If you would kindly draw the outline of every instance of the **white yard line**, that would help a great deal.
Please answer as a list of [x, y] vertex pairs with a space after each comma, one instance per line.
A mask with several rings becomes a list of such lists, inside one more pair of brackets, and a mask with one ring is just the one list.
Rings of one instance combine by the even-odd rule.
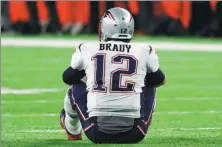
[[195, 84], [191, 83], [185, 83], [183, 84], [170, 84], [172, 85], [168, 84], [167, 86], [163, 87], [160, 88], [163, 90], [175, 90], [173, 91], [178, 90], [185, 89], [188, 90], [186, 89], [191, 89], [194, 90], [192, 89], [200, 90], [198, 89], [205, 90], [222, 90], [222, 85], [216, 84], [212, 86], [213, 85], [200, 85], [199, 83]]
[[[83, 40], [79, 40], [61, 39], [46, 39], [28, 38], [1, 38], [1, 46], [5, 47], [6, 46], [26, 47], [45, 47], [62, 48], [60, 49], [69, 48], [74, 48], [80, 44], [84, 42], [88, 42], [88, 41]], [[156, 42], [151, 41], [143, 42], [137, 41], [134, 43], [144, 43], [152, 45], [152, 46], [158, 50], [181, 50], [200, 51], [222, 51], [222, 44], [216, 43], [192, 43], [176, 42], [154, 41]], [[90, 40], [89, 42], [92, 42], [96, 40], [94, 40]]]
[[154, 112], [154, 116], [155, 114], [170, 115], [182, 115], [197, 114], [221, 114], [222, 112], [222, 111], [218, 110], [220, 111], [216, 110], [208, 110], [206, 111], [177, 111], [163, 112]]
[[1, 103], [4, 104], [11, 104], [15, 103], [16, 104], [20, 103], [23, 104], [23, 103], [28, 104], [26, 103], [31, 104], [38, 104], [53, 103], [59, 103], [57, 102], [64, 103], [62, 102], [64, 101], [62, 97], [59, 101], [59, 99], [55, 100], [54, 99], [50, 100], [42, 100], [44, 99], [38, 100], [28, 100], [30, 99], [24, 100], [19, 100], [15, 101], [11, 100], [2, 100]]
[[175, 130], [179, 129], [177, 130], [190, 131], [196, 131], [201, 130], [199, 131], [204, 130], [222, 130], [222, 127], [205, 127], [207, 128], [203, 127], [199, 127], [201, 128], [171, 128]]
[[[206, 111], [177, 111], [161, 112], [154, 112], [154, 115], [183, 115], [198, 114], [206, 114], [211, 115], [218, 114], [222, 114], [222, 111], [218, 110], [208, 110]], [[1, 117], [59, 117], [59, 112], [57, 113], [44, 113], [40, 114], [42, 113], [36, 114], [18, 114], [6, 113], [2, 113]]]
[[199, 79], [206, 78], [204, 79], [213, 78], [218, 78], [222, 77], [221, 75], [215, 74], [207, 74], [201, 75], [201, 73], [197, 73], [199, 74], [180, 74], [182, 75], [176, 74], [170, 74], [169, 77], [172, 78], [179, 78], [181, 79], [186, 78]]
[[45, 88], [37, 89], [39, 88], [33, 89], [14, 89], [6, 87], [1, 87], [1, 93], [2, 95], [7, 94], [37, 94], [42, 93], [53, 92], [57, 92], [61, 91], [61, 89]]
[[[179, 131], [201, 131], [216, 130], [222, 130], [222, 127], [201, 127], [185, 128], [186, 127], [182, 128], [152, 128], [151, 126], [150, 131], [165, 131], [169, 130], [168, 131], [172, 130]], [[43, 130], [37, 129], [30, 129], [28, 130], [23, 130], [13, 131], [13, 133], [17, 133], [15, 132], [20, 133], [60, 133], [62, 132], [63, 134], [64, 130], [60, 129], [56, 130], [57, 129], [41, 129]], [[8, 131], [3, 131], [3, 133], [8, 133]]]
[[157, 96], [157, 101], [209, 101], [207, 100], [211, 101], [213, 100], [217, 100], [220, 98], [214, 97], [183, 97], [169, 98], [158, 98]]
[[36, 114], [9, 114], [11, 113], [4, 114], [4, 113], [0, 116], [5, 117], [59, 117], [59, 113], [46, 113], [40, 114], [42, 113]]
[[[19, 103], [24, 104], [38, 104], [55, 103], [63, 103], [63, 98], [59, 99], [55, 99], [51, 98], [53, 99], [46, 99], [48, 100], [43, 99], [33, 100], [28, 99], [26, 100], [6, 100], [8, 99], [1, 100], [1, 103], [4, 104], [14, 104], [12, 103], [17, 104]], [[220, 100], [219, 98], [215, 97], [177, 97], [175, 98], [157, 98], [157, 101], [207, 101]]]
[[55, 130], [51, 129], [48, 129], [44, 130], [24, 130], [18, 131], [16, 132], [23, 133], [57, 133], [64, 132], [64, 130]]

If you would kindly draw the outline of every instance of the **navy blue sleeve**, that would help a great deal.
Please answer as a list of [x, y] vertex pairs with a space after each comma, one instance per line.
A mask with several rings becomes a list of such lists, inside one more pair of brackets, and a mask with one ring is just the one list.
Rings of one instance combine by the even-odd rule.
[[164, 84], [165, 78], [165, 74], [160, 70], [162, 69], [159, 69], [155, 72], [147, 73], [145, 77], [145, 86], [157, 87], [163, 84]]
[[69, 85], [80, 83], [80, 81], [86, 74], [85, 75], [85, 70], [82, 70], [80, 71], [76, 69], [74, 69], [71, 67], [68, 68], [64, 71], [62, 76], [64, 83], [68, 84]]

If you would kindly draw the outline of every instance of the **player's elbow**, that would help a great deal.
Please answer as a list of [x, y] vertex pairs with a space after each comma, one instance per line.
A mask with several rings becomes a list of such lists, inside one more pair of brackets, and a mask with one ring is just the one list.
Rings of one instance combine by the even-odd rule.
[[165, 77], [162, 83], [164, 85], [166, 82], [166, 77]]
[[64, 71], [62, 76], [63, 82], [69, 85], [76, 84], [78, 84], [83, 77], [85, 76], [85, 71], [83, 70], [79, 71], [76, 69], [72, 69], [74, 68], [70, 67], [68, 68]]
[[68, 85], [72, 85], [69, 81], [69, 80], [64, 77], [64, 73], [62, 77], [63, 77], [63, 82], [67, 84]]
[[71, 76], [70, 72], [69, 72], [67, 68], [63, 73], [62, 76], [63, 82], [69, 85], [72, 85]]
[[154, 86], [155, 87], [159, 87], [165, 84], [166, 82], [166, 77], [164, 77], [164, 79], [160, 82], [161, 83]]
[[159, 69], [155, 72], [153, 73], [147, 73], [146, 77], [145, 78], [145, 86], [158, 87], [159, 87], [165, 84], [166, 78], [165, 74]]

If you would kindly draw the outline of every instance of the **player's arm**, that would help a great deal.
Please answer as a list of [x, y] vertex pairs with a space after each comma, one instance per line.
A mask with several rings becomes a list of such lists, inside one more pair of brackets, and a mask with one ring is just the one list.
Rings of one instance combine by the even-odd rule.
[[85, 75], [85, 70], [83, 70], [82, 59], [81, 53], [79, 47], [77, 48], [75, 53], [73, 53], [71, 61], [71, 63], [70, 67], [69, 67], [64, 71], [62, 76], [64, 83], [68, 84], [69, 85], [75, 84], [80, 82], [80, 81], [86, 74]]
[[165, 75], [162, 71], [162, 70], [158, 68], [159, 69], [155, 72], [151, 72], [146, 74], [145, 81], [145, 85], [148, 86], [154, 87], [158, 87], [164, 84], [165, 84]]
[[145, 77], [145, 85], [148, 86], [154, 87], [158, 87], [164, 84], [165, 82], [165, 75], [162, 70], [161, 70], [159, 66], [159, 62], [158, 57], [154, 49], [150, 46], [149, 53], [149, 57], [147, 61], [147, 73]]
[[63, 78], [64, 83], [68, 84], [69, 85], [75, 84], [79, 83], [82, 78], [86, 75], [85, 72], [85, 70], [80, 70], [80, 71], [76, 69], [73, 69], [71, 66], [69, 67], [64, 71], [62, 76]]

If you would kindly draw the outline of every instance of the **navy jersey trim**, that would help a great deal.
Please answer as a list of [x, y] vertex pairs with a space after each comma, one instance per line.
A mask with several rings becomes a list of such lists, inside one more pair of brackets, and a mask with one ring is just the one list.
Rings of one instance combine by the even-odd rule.
[[82, 47], [83, 43], [81, 43], [78, 48], [79, 48], [80, 53], [81, 51], [81, 45]]

